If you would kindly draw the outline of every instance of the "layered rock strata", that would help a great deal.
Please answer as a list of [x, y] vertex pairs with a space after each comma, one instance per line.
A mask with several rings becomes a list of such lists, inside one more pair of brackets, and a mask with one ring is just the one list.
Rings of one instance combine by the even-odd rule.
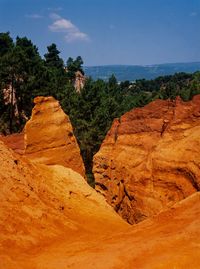
[[[148, 162], [148, 155], [141, 169], [145, 168], [144, 175], [150, 175], [150, 166], [155, 173], [155, 178], [151, 174], [148, 178], [155, 189], [155, 196], [151, 191], [152, 201], [159, 198], [159, 204], [164, 193], [178, 194], [174, 200], [170, 199], [162, 208], [169, 206], [177, 200], [192, 193], [189, 197], [155, 216], [136, 225], [131, 226], [121, 219], [112, 208], [106, 203], [104, 198], [88, 185], [82, 176], [78, 173], [61, 165], [42, 164], [30, 154], [23, 155], [23, 136], [17, 135], [5, 138], [5, 143], [15, 149], [16, 153], [0, 141], [0, 269], [12, 269], [16, 268], [25, 269], [63, 269], [70, 268], [105, 269], [160, 268], [164, 269], [173, 268], [200, 268], [198, 257], [200, 253], [200, 200], [198, 176], [198, 120], [200, 116], [199, 109], [200, 98], [196, 97], [192, 102], [186, 104], [179, 101], [167, 108], [171, 111], [179, 111], [169, 117], [167, 109], [153, 118], [150, 112], [151, 106], [161, 109], [165, 103], [158, 101], [149, 105], [141, 118], [148, 115], [154, 120], [147, 120], [147, 133], [153, 133], [157, 142], [140, 133], [141, 138], [137, 153], [141, 160], [145, 154], [145, 150], [150, 149], [153, 142], [154, 146], [148, 154], [152, 154], [152, 161]], [[120, 183], [115, 185], [122, 190], [124, 197], [123, 202], [127, 200], [133, 201], [126, 181], [122, 177]], [[119, 123], [117, 130], [110, 139], [111, 149], [120, 137], [119, 133], [126, 129], [120, 129]], [[158, 115], [165, 115], [163, 125], [168, 119], [170, 124], [159, 130], [157, 120]], [[148, 194], [148, 185], [145, 180], [137, 183], [141, 193]], [[98, 169], [109, 169], [111, 176], [115, 168], [113, 161], [110, 169], [105, 162]], [[131, 162], [131, 154], [121, 160], [124, 167]], [[122, 144], [122, 156], [126, 156], [127, 145]], [[104, 196], [107, 187], [99, 182], [100, 191], [104, 190]], [[133, 131], [130, 127], [131, 133], [128, 147], [133, 147], [131, 138]], [[134, 175], [141, 175], [139, 168]], [[142, 163], [137, 162], [135, 167], [139, 167]], [[40, 129], [41, 124], [39, 120], [37, 125]], [[113, 192], [117, 189], [113, 183]], [[139, 122], [141, 117], [135, 116]], [[173, 170], [178, 164], [178, 170]], [[173, 125], [173, 120], [178, 123]], [[127, 121], [128, 127], [131, 121]], [[143, 145], [143, 151], [139, 148]], [[187, 151], [187, 162], [185, 155]], [[138, 110], [139, 115], [142, 110]]]
[[169, 206], [185, 198], [195, 192], [200, 190], [200, 95], [194, 97], [192, 101], [188, 102], [183, 102], [179, 97], [175, 101], [161, 100], [157, 100], [149, 104], [143, 108], [134, 109], [123, 115], [120, 119], [115, 119], [99, 151], [94, 158], [94, 166], [93, 170], [96, 183], [96, 190], [103, 194], [110, 205], [112, 205], [119, 214], [131, 224], [136, 223], [159, 212]]
[[83, 268], [91, 269], [95, 268], [102, 269], [163, 268], [161, 269], [175, 268], [179, 269], [186, 268], [200, 269], [199, 257], [200, 253], [200, 194], [197, 192], [165, 211], [152, 218], [133, 226], [129, 226], [117, 215], [111, 207], [106, 204], [102, 196], [96, 193], [79, 174], [65, 167], [56, 165], [50, 166], [32, 163], [25, 158], [15, 154], [0, 141], [0, 159], [1, 163], [0, 176], [0, 257], [0, 269], [12, 269], [16, 268], [25, 269], [65, 269], [70, 268], [74, 269]]

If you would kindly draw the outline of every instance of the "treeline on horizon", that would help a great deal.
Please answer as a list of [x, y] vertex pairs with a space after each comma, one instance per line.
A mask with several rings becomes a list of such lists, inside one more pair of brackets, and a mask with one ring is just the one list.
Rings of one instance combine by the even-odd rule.
[[[92, 182], [92, 160], [94, 155], [98, 150], [106, 134], [112, 123], [113, 119], [119, 117], [126, 112], [136, 107], [141, 107], [156, 99], [175, 99], [176, 96], [180, 96], [185, 101], [189, 100], [195, 95], [200, 93], [200, 72], [196, 72], [192, 74], [182, 73], [177, 73], [174, 75], [159, 77], [153, 80], [137, 80], [134, 82], [126, 81], [118, 83], [114, 75], [111, 76], [108, 81], [88, 79], [87, 77], [84, 88], [78, 93], [74, 87], [74, 81], [77, 70], [84, 74], [82, 66], [84, 62], [79, 55], [75, 60], [70, 57], [64, 61], [59, 55], [59, 51], [54, 43], [47, 47], [47, 51], [43, 58], [41, 57], [36, 46], [26, 37], [17, 37], [15, 41], [10, 37], [9, 31], [5, 33], [0, 33], [0, 133], [7, 134], [22, 131], [25, 123], [30, 116], [33, 106], [33, 99], [37, 96], [52, 96], [59, 100], [63, 109], [69, 116], [73, 126], [75, 135], [79, 143], [83, 159], [85, 164], [88, 180]], [[8, 95], [6, 99], [5, 92], [5, 88]]]

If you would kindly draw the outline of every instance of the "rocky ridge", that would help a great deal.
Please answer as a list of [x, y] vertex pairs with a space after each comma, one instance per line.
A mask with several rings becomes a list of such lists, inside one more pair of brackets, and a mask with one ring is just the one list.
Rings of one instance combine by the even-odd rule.
[[152, 218], [133, 226], [129, 226], [117, 215], [111, 207], [106, 204], [102, 196], [96, 193], [79, 174], [65, 167], [56, 165], [45, 165], [33, 163], [24, 158], [17, 155], [0, 142], [0, 158], [1, 162], [0, 179], [1, 190], [0, 195], [1, 202], [0, 213], [0, 269], [12, 269], [16, 268], [25, 269], [50, 269], [84, 268], [91, 269], [95, 268], [102, 269], [163, 268], [161, 269], [175, 268], [179, 269], [186, 268], [200, 268], [198, 257], [200, 253], [199, 241], [200, 235], [199, 227], [200, 223], [200, 197], [198, 192], [192, 195], [169, 209]]
[[94, 158], [94, 173], [96, 184], [96, 190], [103, 194], [110, 205], [112, 205], [119, 214], [131, 224], [136, 223], [157, 213], [196, 192], [200, 189], [200, 113], [200, 95], [196, 95], [191, 102], [183, 102], [179, 97], [175, 101], [161, 100], [157, 100], [149, 104], [143, 108], [134, 109], [124, 115], [119, 119], [114, 120], [113, 124], [104, 141], [99, 151]]
[[[188, 268], [200, 268], [198, 257], [200, 253], [200, 229], [200, 195], [197, 191], [199, 182], [189, 174], [190, 180], [186, 181], [184, 177], [178, 177], [175, 184], [175, 178], [171, 176], [171, 155], [165, 153], [172, 149], [172, 144], [169, 149], [158, 140], [159, 154], [163, 153], [158, 164], [160, 169], [157, 175], [169, 176], [168, 182], [162, 178], [160, 190], [173, 186], [168, 191], [172, 191], [175, 186], [179, 186], [182, 194], [189, 197], [173, 205], [175, 201], [168, 203], [169, 208], [152, 217], [136, 225], [129, 225], [106, 203], [104, 198], [88, 185], [83, 177], [78, 173], [60, 164], [52, 164], [47, 161], [50, 155], [40, 158], [46, 150], [47, 141], [55, 139], [51, 136], [57, 128], [57, 122], [63, 122], [56, 110], [53, 118], [51, 106], [55, 109], [55, 99], [42, 99], [44, 112], [39, 105], [37, 118], [32, 117], [34, 128], [28, 126], [29, 139], [25, 141], [25, 145], [30, 145], [30, 153], [24, 154], [24, 135], [14, 135], [0, 139], [16, 151], [15, 153], [0, 141], [0, 160], [1, 164], [0, 175], [0, 269], [12, 269], [16, 268], [25, 269], [65, 269], [69, 268], [106, 269], [158, 268], [162, 269], [175, 268], [179, 269]], [[170, 123], [164, 130], [158, 128], [157, 120], [159, 115], [168, 114], [163, 112], [155, 117], [150, 112], [150, 108], [155, 107], [155, 102], [145, 108], [141, 117], [141, 110], [138, 111], [137, 120], [150, 116], [147, 126], [143, 128], [148, 130], [146, 137], [141, 135], [144, 140], [138, 141], [144, 146], [141, 156], [145, 155], [143, 151], [150, 147], [152, 143], [150, 129], [154, 134], [156, 138], [163, 137], [169, 133], [165, 142], [174, 141], [176, 127], [181, 132], [176, 137], [178, 142], [174, 145], [190, 145], [198, 136], [197, 119], [199, 115], [198, 97], [187, 105], [187, 109], [183, 107], [182, 101], [178, 100], [181, 112], [192, 116], [188, 121], [191, 128], [185, 123], [181, 125], [170, 125], [176, 117], [170, 115]], [[114, 126], [118, 129], [109, 137], [111, 147], [119, 140], [124, 141], [121, 136], [126, 129], [121, 128], [116, 120]], [[188, 162], [197, 164], [198, 146], [198, 141], [192, 144], [195, 150], [189, 148]], [[129, 116], [121, 120], [131, 131], [128, 135], [132, 136], [133, 130], [128, 119], [134, 119], [130, 112]], [[131, 201], [129, 190], [122, 179], [120, 187]], [[44, 120], [48, 113], [51, 117], [46, 121], [50, 130], [45, 130]], [[140, 187], [141, 193], [143, 188], [144, 194], [149, 195], [145, 184]], [[100, 191], [104, 190], [105, 195], [106, 187], [99, 182]], [[183, 153], [178, 150], [182, 157], [183, 164], [187, 163]], [[100, 163], [102, 169], [111, 169], [105, 164]], [[124, 167], [129, 160], [131, 155], [125, 158]], [[157, 107], [163, 107], [162, 103], [156, 102]], [[66, 134], [57, 136], [61, 141]], [[127, 149], [123, 144], [122, 147], [125, 155]], [[38, 150], [38, 143], [42, 146], [43, 150]], [[136, 168], [136, 176], [141, 172]], [[181, 139], [189, 137], [189, 140], [182, 141]], [[77, 146], [74, 142], [75, 152], [77, 152]], [[168, 155], [166, 163], [163, 158]], [[112, 170], [117, 169], [113, 164]], [[166, 171], [162, 166], [166, 164]], [[31, 137], [35, 138], [32, 144]], [[143, 145], [141, 142], [150, 142]], [[132, 139], [125, 141], [131, 143]], [[184, 135], [179, 135], [184, 130]], [[58, 144], [48, 143], [54, 146]], [[156, 184], [155, 191], [158, 192]], [[42, 133], [39, 127], [42, 126]], [[155, 135], [160, 132], [160, 136]], [[172, 151], [172, 156], [176, 156]], [[113, 171], [109, 171], [112, 176]], [[155, 164], [159, 161], [156, 159]]]
[[[13, 268], [15, 261], [19, 263], [16, 268], [33, 268], [19, 265], [25, 259], [26, 255], [34, 255], [55, 241], [61, 241], [64, 236], [68, 243], [73, 241], [73, 238], [82, 234], [97, 234], [104, 231], [105, 233], [113, 227], [118, 231], [127, 226], [121, 219], [99, 194], [86, 183], [85, 179], [71, 169], [58, 165], [45, 165], [33, 163], [13, 152], [0, 141], [0, 158], [1, 162], [0, 177], [0, 184], [1, 188], [0, 197], [1, 202], [0, 213], [0, 261], [0, 269]], [[99, 224], [103, 230], [98, 232]]]
[[59, 102], [52, 97], [42, 97], [42, 96], [34, 99], [35, 106], [34, 106], [30, 120], [28, 120], [22, 133], [15, 134], [4, 136], [0, 136], [0, 141], [3, 141], [6, 145], [17, 153], [24, 156], [37, 163], [51, 165], [58, 164], [72, 169], [85, 177], [85, 168], [77, 141], [73, 133], [73, 129], [69, 117], [64, 112], [59, 104]]

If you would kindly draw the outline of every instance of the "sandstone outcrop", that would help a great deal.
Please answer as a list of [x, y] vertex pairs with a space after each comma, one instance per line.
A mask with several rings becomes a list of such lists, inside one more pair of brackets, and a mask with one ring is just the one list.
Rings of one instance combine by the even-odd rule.
[[77, 173], [65, 167], [56, 165], [50, 166], [32, 163], [25, 158], [15, 154], [0, 141], [0, 159], [1, 163], [0, 176], [0, 257], [0, 269], [12, 269], [16, 268], [25, 269], [65, 269], [69, 268], [76, 269], [82, 268], [93, 269], [125, 269], [140, 268], [144, 269], [155, 268], [160, 268], [164, 269], [173, 268], [181, 269], [186, 268], [200, 269], [199, 257], [200, 253], [200, 194], [197, 192], [169, 209], [152, 218], [133, 226], [129, 226], [117, 215], [111, 207], [106, 204], [102, 196], [89, 187], [83, 178]]
[[59, 104], [53, 97], [38, 97], [34, 99], [35, 106], [33, 109], [31, 119], [26, 123], [25, 130], [25, 154], [29, 159], [34, 160], [34, 162], [46, 164], [50, 165], [59, 164], [70, 168], [84, 176], [85, 172], [84, 166], [82, 158], [80, 154], [80, 150], [75, 137], [73, 134], [73, 130], [68, 116], [64, 113]]
[[54, 245], [45, 252], [31, 259], [31, 264], [35, 264], [37, 269], [49, 268], [54, 269], [63, 269], [67, 268], [76, 269], [84, 268], [91, 269], [157, 269], [167, 269], [171, 268], [182, 269], [191, 268], [200, 269], [200, 263], [198, 258], [200, 254], [200, 232], [199, 228], [200, 222], [200, 193], [195, 193], [174, 207], [160, 214], [152, 219], [147, 220], [116, 234], [111, 231], [107, 238], [103, 232], [101, 237], [97, 236], [89, 239], [85, 237], [79, 238], [75, 237], [74, 242], [70, 245], [66, 242]]
[[124, 115], [119, 119], [115, 119], [99, 151], [94, 158], [94, 166], [93, 170], [96, 183], [96, 190], [102, 193], [110, 205], [112, 205], [119, 214], [130, 223], [136, 223], [161, 211], [175, 203], [200, 190], [200, 95], [196, 95], [191, 102], [184, 102], [179, 98], [174, 101], [157, 100], [149, 104], [143, 108], [134, 109]]
[[24, 153], [24, 133], [16, 133], [14, 134], [5, 136], [1, 136], [0, 134], [0, 141], [2, 141], [10, 148], [15, 152], [21, 155], [25, 154]]
[[86, 77], [81, 73], [83, 72], [78, 71], [75, 73], [74, 86], [75, 88], [78, 93], [80, 93], [84, 86], [86, 82]]
[[[0, 161], [1, 165], [0, 174], [0, 269], [65, 269], [69, 268], [74, 269], [84, 268], [91, 269], [129, 269], [136, 268], [140, 269], [158, 268], [162, 269], [175, 268], [179, 269], [188, 268], [200, 269], [199, 257], [200, 253], [200, 192], [193, 193], [198, 187], [198, 180], [194, 177], [194, 181], [190, 180], [196, 187], [190, 191], [190, 185], [185, 179], [180, 177], [178, 183], [174, 184], [171, 176], [167, 186], [173, 187], [177, 184], [188, 188], [192, 195], [154, 217], [135, 225], [130, 226], [117, 215], [113, 208], [106, 203], [104, 198], [88, 185], [80, 174], [62, 165], [47, 165], [39, 163], [35, 158], [28, 159], [26, 155], [20, 155], [23, 150], [23, 136], [16, 135], [5, 138], [5, 143], [15, 149], [18, 154], [9, 149], [4, 143], [0, 141]], [[172, 126], [177, 130], [186, 132], [184, 138], [189, 131], [193, 131], [191, 137], [196, 139], [197, 135], [195, 131], [199, 110], [198, 99], [188, 104], [188, 110], [192, 109], [190, 122], [191, 130], [187, 128], [187, 124]], [[158, 164], [161, 169], [156, 168], [160, 174], [171, 173], [171, 164], [168, 156], [166, 170], [163, 170], [163, 158]], [[190, 153], [196, 159], [199, 143], [193, 142], [194, 149]], [[172, 129], [168, 139], [174, 139], [174, 130]], [[161, 143], [159, 150], [167, 150]], [[113, 139], [118, 140], [117, 132]], [[163, 138], [168, 126], [162, 134]], [[179, 101], [181, 106], [186, 105]], [[41, 124], [35, 125], [40, 128]], [[194, 109], [195, 102], [197, 110]], [[178, 142], [180, 137], [176, 136]], [[181, 158], [184, 164], [184, 157]]]
[[[74, 241], [74, 237], [79, 237], [85, 234], [88, 238], [103, 233], [107, 234], [113, 229], [120, 231], [128, 226], [105, 201], [103, 197], [100, 195], [86, 183], [85, 179], [72, 170], [59, 165], [49, 166], [30, 162], [25, 158], [13, 152], [0, 141], [0, 160], [1, 164], [0, 175], [0, 202], [1, 200], [0, 213], [0, 269], [13, 268], [40, 268], [38, 267], [33, 267], [29, 260], [28, 256], [33, 257], [42, 250], [45, 251], [46, 247], [57, 241], [62, 242], [64, 237], [69, 246]], [[27, 260], [27, 264], [23, 261]]]

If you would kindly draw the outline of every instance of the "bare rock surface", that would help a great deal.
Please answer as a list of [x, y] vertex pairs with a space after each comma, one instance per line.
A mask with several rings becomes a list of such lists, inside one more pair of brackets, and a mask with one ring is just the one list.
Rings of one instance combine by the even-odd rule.
[[[163, 101], [159, 101], [152, 103], [143, 110], [138, 109], [135, 116], [130, 112], [127, 117], [115, 121], [112, 128], [102, 146], [107, 157], [96, 154], [96, 158], [101, 160], [96, 168], [104, 178], [112, 182], [112, 190], [117, 196], [111, 202], [119, 199], [120, 191], [122, 195], [122, 202], [119, 207], [127, 219], [137, 221], [141, 220], [141, 212], [150, 212], [148, 219], [132, 226], [123, 220], [105, 200], [103, 196], [90, 187], [80, 173], [64, 166], [56, 161], [56, 165], [46, 162], [50, 155], [45, 155], [42, 159], [36, 145], [41, 143], [45, 152], [47, 143], [36, 139], [37, 128], [43, 126], [39, 120], [34, 122], [34, 129], [35, 133], [29, 130], [34, 142], [25, 145], [30, 145], [29, 152], [24, 155], [19, 152], [24, 151], [23, 136], [12, 136], [0, 142], [0, 269], [78, 269], [82, 268], [93, 269], [166, 269], [173, 268], [180, 269], [191, 268], [200, 269], [200, 263], [198, 258], [200, 254], [200, 219], [199, 164], [199, 123], [200, 98], [198, 96], [192, 101], [186, 104], [179, 100], [174, 103]], [[100, 191], [109, 199], [111, 185], [100, 181], [97, 185]], [[38, 135], [47, 134], [49, 141], [49, 134], [44, 128], [43, 132], [38, 131]], [[133, 119], [138, 123], [140, 127], [130, 126]], [[133, 168], [131, 157], [138, 157]], [[46, 108], [56, 104], [53, 98]], [[120, 181], [112, 177], [120, 175]], [[150, 111], [156, 107], [158, 112]], [[162, 118], [162, 127], [158, 124]], [[136, 205], [139, 213], [135, 214]], [[7, 144], [16, 151], [9, 149]], [[40, 109], [38, 113], [44, 116]]]
[[80, 154], [80, 150], [73, 132], [72, 126], [69, 118], [63, 111], [58, 102], [52, 97], [36, 97], [34, 101], [35, 103], [30, 120], [26, 123], [24, 133], [25, 131], [25, 154], [29, 159], [34, 160], [34, 162], [46, 164], [51, 165], [57, 164], [65, 166], [70, 168], [79, 173], [83, 176], [85, 175], [85, 170], [82, 158]]
[[140, 269], [167, 269], [171, 268], [182, 269], [191, 268], [200, 269], [200, 263], [198, 258], [200, 254], [200, 232], [199, 228], [200, 222], [200, 194], [196, 193], [182, 201], [175, 206], [167, 210], [152, 218], [131, 227], [115, 234], [114, 227], [109, 235], [105, 236], [104, 232], [100, 237], [97, 233], [96, 237], [90, 236], [91, 237], [84, 236], [81, 238], [75, 237], [71, 245], [65, 241], [59, 242], [49, 248], [38, 256], [31, 259], [31, 264], [34, 264], [33, 269], [55, 269], [59, 268], [64, 269], [70, 268], [75, 269], [83, 268], [92, 269], [131, 269], [135, 268]]
[[99, 234], [109, 234], [111, 230], [120, 231], [128, 226], [105, 201], [103, 197], [100, 195], [86, 183], [85, 179], [72, 170], [59, 165], [50, 166], [33, 163], [23, 157], [21, 157], [13, 152], [0, 141], [0, 159], [1, 163], [0, 176], [0, 265], [0, 269], [11, 268], [32, 268], [32, 263], [24, 263], [28, 259], [45, 250], [45, 248], [57, 241], [61, 243], [64, 239], [69, 245], [73, 242], [75, 237], [78, 238], [84, 235], [88, 237], [93, 237]]
[[3, 141], [6, 145], [17, 153], [21, 155], [25, 154], [24, 153], [24, 133], [14, 133], [16, 134], [9, 135], [3, 136], [5, 135], [0, 135], [0, 141]]
[[197, 192], [163, 212], [154, 217], [135, 225], [130, 226], [119, 217], [110, 206], [106, 204], [102, 196], [89, 187], [83, 178], [77, 173], [62, 166], [50, 166], [32, 163], [9, 150], [4, 144], [0, 141], [0, 158], [1, 162], [0, 179], [0, 198], [1, 202], [0, 211], [0, 269], [65, 269], [69, 268], [76, 269], [82, 268], [93, 269], [130, 269], [134, 268], [141, 269], [157, 268], [162, 269], [174, 268], [178, 269], [189, 268], [200, 269], [200, 263], [198, 258], [200, 254], [200, 194]]
[[118, 213], [131, 224], [141, 221], [155, 214], [192, 194], [200, 189], [200, 95], [196, 95], [191, 102], [184, 102], [179, 98], [174, 101], [157, 100], [149, 104], [143, 108], [134, 109], [129, 112], [124, 114], [120, 119], [115, 119], [112, 126], [105, 139], [99, 151], [94, 158], [94, 166], [93, 170], [96, 183], [96, 190], [102, 193], [105, 197], [109, 204], [113, 206]]

